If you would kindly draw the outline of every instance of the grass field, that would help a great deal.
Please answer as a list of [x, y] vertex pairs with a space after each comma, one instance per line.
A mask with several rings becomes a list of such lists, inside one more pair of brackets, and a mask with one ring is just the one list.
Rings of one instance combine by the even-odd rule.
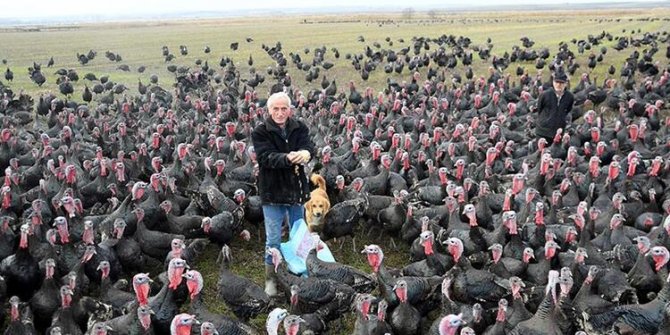
[[[177, 58], [168, 64], [196, 67], [195, 61], [199, 59], [217, 69], [221, 57], [232, 58], [245, 79], [249, 77], [248, 57], [254, 58], [254, 68], [263, 73], [275, 64], [261, 48], [263, 44], [272, 46], [281, 41], [285, 54], [297, 53], [305, 60], [312, 60], [314, 48], [325, 46], [329, 51], [324, 58], [336, 64], [330, 71], [322, 71], [329, 79], [336, 78], [341, 90], [350, 79], [360, 87], [371, 86], [377, 91], [383, 89], [388, 76], [379, 67], [365, 83], [344, 55], [363, 53], [365, 47], [377, 41], [385, 49], [399, 50], [410, 45], [414, 36], [436, 38], [444, 34], [470, 37], [473, 46], [483, 46], [491, 39], [491, 55], [501, 55], [516, 45], [521, 45], [520, 38], [525, 36], [535, 41], [535, 50], [545, 46], [554, 54], [560, 41], [581, 40], [604, 31], [616, 36], [640, 36], [646, 32], [667, 32], [670, 28], [670, 9], [627, 10], [568, 12], [559, 11], [522, 13], [514, 12], [488, 13], [439, 13], [434, 19], [417, 12], [411, 21], [399, 14], [370, 14], [354, 16], [282, 17], [276, 18], [264, 17], [215, 20], [134, 23], [114, 23], [10, 28], [0, 29], [0, 59], [5, 59], [15, 75], [14, 82], [6, 83], [15, 91], [21, 90], [34, 95], [49, 91], [59, 94], [54, 72], [59, 68], [76, 69], [81, 77], [90, 72], [97, 76], [108, 75], [112, 81], [125, 84], [132, 89], [128, 94], [136, 94], [138, 79], [147, 84], [151, 74], [158, 74], [160, 86], [174, 85], [174, 75], [168, 72], [160, 49], [165, 44]], [[253, 236], [251, 242], [237, 242], [233, 245], [234, 271], [263, 283], [262, 258], [263, 246]], [[227, 313], [224, 305], [215, 299], [218, 266], [215, 262], [218, 250], [211, 245], [202, 261], [195, 265], [205, 276], [208, 304], [212, 310]], [[618, 71], [623, 60], [633, 51], [629, 48], [620, 53], [610, 48], [614, 42], [604, 41], [609, 49], [604, 61], [596, 67], [594, 75], [604, 79], [608, 65], [613, 63]], [[343, 250], [334, 252], [337, 261], [369, 270], [361, 253], [352, 251], [349, 243]], [[305, 91], [318, 87], [321, 78], [312, 83], [305, 82], [304, 73], [288, 64], [295, 86]], [[48, 82], [40, 88], [29, 80], [27, 67], [41, 63]], [[391, 266], [399, 266], [407, 261], [405, 245], [400, 250], [387, 252], [386, 262]], [[385, 247], [389, 238], [375, 235], [374, 237], [359, 236], [358, 250], [365, 244], [377, 243]], [[96, 50], [98, 56], [84, 67], [77, 62], [76, 54]], [[491, 61], [481, 61], [475, 53], [473, 68], [476, 74], [484, 74]], [[89, 81], [81, 79], [76, 84], [73, 99], [80, 101], [84, 85], [92, 86]], [[122, 62], [111, 62], [103, 56], [107, 50], [123, 56]], [[535, 73], [534, 63], [511, 64], [507, 71], [513, 74], [518, 64]], [[589, 69], [585, 66], [588, 51], [577, 58], [582, 66], [578, 74]], [[406, 69], [402, 74], [389, 76], [397, 81], [408, 80], [409, 74]], [[661, 52], [656, 56], [666, 67], [665, 46], [659, 46]], [[186, 45], [190, 51], [186, 57], [179, 54], [179, 45]], [[252, 321], [252, 325], [262, 328], [265, 321], [262, 317]], [[49, 57], [54, 57], [54, 69], [45, 69]], [[131, 67], [130, 73], [116, 69], [122, 63]], [[232, 42], [239, 42], [239, 50], [233, 51], [229, 47]], [[332, 47], [339, 49], [341, 57], [335, 60]], [[148, 68], [142, 75], [136, 71], [141, 64]], [[259, 90], [261, 96], [267, 92], [267, 81]], [[349, 334], [352, 329], [346, 328], [334, 334]], [[211, 47], [211, 54], [204, 53], [205, 46]], [[391, 47], [386, 40], [387, 36], [394, 43]], [[576, 46], [571, 43], [571, 49], [576, 53]], [[598, 54], [601, 45], [593, 49]], [[363, 35], [365, 42], [357, 41]], [[244, 41], [251, 36], [252, 42]], [[349, 328], [354, 323], [346, 322]]]
[[[15, 77], [12, 87], [32, 94], [47, 91], [57, 92], [55, 69], [76, 69], [80, 76], [90, 72], [99, 76], [107, 74], [112, 81], [123, 83], [136, 91], [138, 79], [147, 84], [151, 74], [157, 74], [161, 85], [173, 84], [173, 75], [167, 71], [161, 48], [165, 44], [176, 57], [170, 64], [194, 67], [197, 59], [208, 62], [211, 67], [217, 67], [221, 57], [231, 57], [245, 78], [249, 78], [247, 61], [250, 56], [254, 59], [254, 68], [263, 74], [268, 66], [276, 66], [260, 46], [264, 45], [273, 46], [278, 42], [282, 43], [284, 54], [297, 53], [304, 60], [312, 60], [314, 48], [325, 46], [327, 51], [325, 59], [336, 64], [331, 70], [320, 72], [330, 78], [337, 78], [341, 88], [351, 79], [361, 86], [382, 87], [388, 76], [379, 67], [365, 83], [345, 58], [345, 54], [361, 54], [376, 41], [385, 49], [399, 50], [410, 45], [414, 36], [436, 38], [444, 34], [470, 37], [473, 46], [485, 46], [489, 37], [492, 45], [491, 54], [500, 56], [516, 45], [521, 46], [520, 38], [525, 36], [536, 42], [534, 48], [546, 47], [555, 54], [559, 41], [569, 42], [574, 38], [581, 40], [604, 31], [616, 36], [642, 36], [640, 33], [669, 31], [670, 23], [667, 19], [670, 9], [647, 10], [563, 12], [555, 11], [519, 13], [514, 12], [488, 13], [439, 13], [434, 20], [417, 13], [412, 20], [403, 19], [402, 14], [369, 14], [357, 16], [282, 17], [276, 18], [265, 17], [219, 20], [116, 23], [25, 27], [0, 30], [0, 59], [6, 60]], [[40, 88], [29, 80], [27, 68], [35, 62], [45, 65], [51, 56], [55, 62], [53, 70], [44, 69], [48, 82]], [[603, 79], [607, 66], [611, 63], [618, 67], [632, 50], [617, 52], [610, 48], [603, 63], [593, 71]], [[296, 86], [305, 90], [309, 87], [304, 79], [304, 73], [289, 65]], [[75, 55], [93, 50], [98, 53], [96, 58], [84, 66], [78, 63]], [[473, 66], [475, 73], [482, 73], [490, 64], [490, 60], [482, 61], [475, 55]], [[86, 80], [80, 80], [75, 86], [74, 99], [80, 99]], [[122, 62], [113, 62], [104, 57], [106, 50], [121, 55]], [[180, 56], [178, 45], [188, 46], [188, 56]], [[132, 70], [126, 73], [116, 68], [124, 63]], [[520, 64], [535, 74], [534, 63]], [[340, 51], [340, 58], [336, 60], [331, 50], [334, 46]], [[584, 71], [587, 53], [578, 57]], [[390, 76], [396, 80], [406, 79], [406, 69], [403, 74]], [[234, 51], [229, 48], [232, 42], [239, 42], [239, 49]], [[143, 64], [147, 69], [142, 75], [135, 70]], [[205, 46], [211, 47], [211, 54], [204, 53]], [[603, 45], [609, 47], [614, 43], [605, 40]], [[515, 71], [516, 65], [512, 64], [507, 71]], [[365, 42], [358, 42], [359, 36], [365, 37]], [[254, 40], [249, 43], [244, 40], [249, 36]], [[592, 50], [599, 54], [600, 45]], [[391, 47], [385, 38], [394, 43]], [[306, 47], [311, 51], [305, 55]]]

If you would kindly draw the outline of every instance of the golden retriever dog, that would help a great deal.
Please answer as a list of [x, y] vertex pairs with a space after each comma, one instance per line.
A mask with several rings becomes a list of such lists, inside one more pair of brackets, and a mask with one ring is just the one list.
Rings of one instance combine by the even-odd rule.
[[311, 198], [305, 205], [305, 212], [306, 222], [311, 232], [319, 231], [321, 228], [326, 214], [330, 209], [330, 203], [329, 198], [326, 192], [326, 183], [324, 178], [320, 175], [313, 173], [310, 179], [312, 183], [319, 186], [311, 192]]

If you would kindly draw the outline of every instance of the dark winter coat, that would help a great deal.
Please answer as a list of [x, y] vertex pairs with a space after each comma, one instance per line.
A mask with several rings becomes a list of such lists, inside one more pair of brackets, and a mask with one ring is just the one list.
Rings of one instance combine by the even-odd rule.
[[557, 129], [562, 128], [564, 129], [566, 125], [566, 120], [571, 118], [569, 116], [574, 104], [574, 95], [566, 88], [559, 102], [554, 89], [552, 88], [543, 93], [538, 100], [537, 105], [538, 116], [536, 122], [536, 135], [550, 139], [554, 137]]
[[310, 139], [308, 127], [301, 121], [290, 118], [286, 121], [285, 131], [285, 137], [282, 130], [271, 118], [267, 118], [264, 123], [257, 126], [251, 135], [259, 166], [258, 189], [263, 204], [304, 204], [310, 198], [310, 185], [303, 166], [291, 164], [286, 155], [291, 151], [308, 150], [312, 158], [315, 156], [315, 145]]

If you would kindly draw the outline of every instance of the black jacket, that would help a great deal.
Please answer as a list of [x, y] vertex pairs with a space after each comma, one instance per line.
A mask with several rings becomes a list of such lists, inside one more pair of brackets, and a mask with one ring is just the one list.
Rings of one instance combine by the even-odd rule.
[[556, 130], [560, 128], [565, 128], [566, 124], [566, 119], [568, 119], [574, 103], [574, 95], [568, 90], [566, 88], [559, 102], [553, 87], [543, 93], [538, 100], [537, 105], [538, 116], [536, 122], [536, 135], [548, 138], [552, 138], [556, 135]]
[[263, 204], [304, 204], [310, 198], [310, 185], [303, 166], [291, 164], [287, 158], [287, 154], [292, 151], [308, 150], [312, 158], [315, 157], [315, 145], [310, 139], [308, 127], [301, 121], [289, 118], [286, 123], [286, 139], [282, 135], [282, 130], [271, 118], [267, 118], [264, 123], [257, 126], [251, 135], [259, 166], [258, 189]]

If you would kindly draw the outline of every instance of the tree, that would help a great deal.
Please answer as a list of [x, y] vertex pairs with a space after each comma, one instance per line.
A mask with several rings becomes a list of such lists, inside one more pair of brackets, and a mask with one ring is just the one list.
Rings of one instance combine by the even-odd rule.
[[411, 20], [413, 16], [415, 11], [414, 8], [410, 7], [409, 7], [407, 8], [406, 8], [402, 11], [404, 19]]

